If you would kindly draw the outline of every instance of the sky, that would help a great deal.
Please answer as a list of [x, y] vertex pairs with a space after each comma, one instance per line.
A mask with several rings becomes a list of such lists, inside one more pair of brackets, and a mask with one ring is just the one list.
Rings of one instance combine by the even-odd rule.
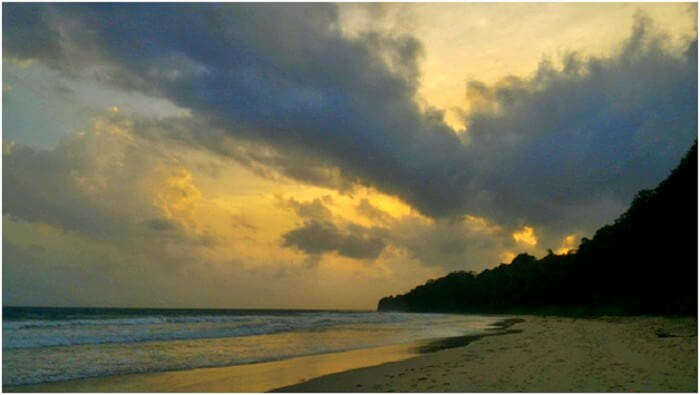
[[560, 3], [213, 4], [3, 3], [2, 101], [3, 305], [238, 308], [374, 309], [380, 297], [403, 292], [455, 270], [479, 271], [509, 262], [518, 254], [565, 253], [623, 212], [639, 189], [652, 188], [667, 176], [697, 137], [697, 3]]

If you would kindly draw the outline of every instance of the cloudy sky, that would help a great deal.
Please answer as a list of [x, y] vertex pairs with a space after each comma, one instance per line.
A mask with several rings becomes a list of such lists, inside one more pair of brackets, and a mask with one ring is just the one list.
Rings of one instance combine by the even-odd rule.
[[654, 187], [678, 162], [697, 136], [697, 4], [680, 4], [327, 4], [277, 5], [269, 4], [3, 4], [3, 183], [3, 304], [8, 305], [308, 308], [374, 308], [379, 297], [399, 293], [454, 270], [481, 270], [509, 261], [520, 251], [542, 256], [549, 249], [563, 253], [623, 212], [638, 189]]

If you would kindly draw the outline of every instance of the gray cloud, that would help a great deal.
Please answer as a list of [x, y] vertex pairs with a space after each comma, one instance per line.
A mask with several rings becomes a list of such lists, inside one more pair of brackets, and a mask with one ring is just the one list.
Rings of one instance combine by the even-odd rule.
[[308, 202], [300, 202], [293, 198], [280, 201], [281, 206], [290, 208], [305, 221], [303, 225], [286, 233], [282, 237], [282, 246], [295, 248], [307, 254], [307, 266], [316, 266], [322, 254], [335, 252], [340, 255], [350, 258], [372, 260], [377, 259], [387, 245], [386, 239], [387, 230], [375, 227], [371, 228], [365, 227], [349, 221], [341, 221], [335, 217], [323, 202], [332, 203], [332, 198], [326, 195], [323, 199], [317, 198]]
[[[291, 198], [283, 203], [297, 212], [305, 221], [302, 225], [283, 235], [281, 245], [294, 248], [307, 254], [307, 260], [312, 263], [317, 263], [323, 254], [334, 252], [346, 257], [358, 259], [375, 259], [390, 246], [394, 247], [393, 251], [400, 250], [427, 266], [441, 267], [447, 270], [469, 269], [483, 269], [499, 262], [500, 254], [508, 250], [523, 251], [522, 246], [518, 246], [513, 239], [511, 232], [485, 220], [451, 219], [441, 219], [433, 221], [413, 215], [396, 218], [376, 207], [364, 198], [356, 207], [357, 212], [381, 224], [381, 226], [368, 227], [334, 217], [318, 198], [310, 202], [299, 202]], [[559, 239], [552, 245], [559, 246]]]
[[[531, 79], [510, 77], [492, 86], [472, 81], [467, 92], [482, 103], [467, 116], [468, 132], [458, 137], [443, 121], [440, 111], [422, 111], [415, 101], [421, 46], [414, 37], [368, 32], [352, 39], [342, 36], [338, 28], [337, 8], [333, 5], [170, 5], [4, 4], [5, 55], [21, 59], [34, 58], [69, 75], [162, 97], [192, 111], [202, 126], [186, 138], [265, 171], [265, 165], [288, 177], [345, 190], [353, 183], [361, 183], [398, 196], [423, 213], [435, 218], [456, 217], [465, 213], [484, 216], [511, 227], [528, 223], [553, 234], [575, 229], [589, 232], [620, 213], [637, 189], [653, 186], [671, 170], [697, 134], [697, 41], [690, 42], [684, 54], [671, 51], [649, 21], [640, 16], [632, 34], [619, 51], [609, 57], [585, 58], [575, 54], [565, 56], [561, 70], [544, 61]], [[242, 148], [223, 144], [228, 135], [250, 142]]]
[[[233, 252], [224, 265], [199, 252], [221, 242], [212, 230], [187, 228], [187, 221], [176, 222], [156, 208], [148, 174], [156, 168], [183, 165], [176, 148], [201, 147], [241, 163], [265, 177], [287, 177], [349, 193], [359, 183], [399, 197], [431, 219], [412, 216], [396, 219], [364, 200], [354, 210], [382, 226], [366, 227], [333, 217], [324, 200], [286, 202], [302, 218], [299, 227], [286, 233], [279, 243], [307, 254], [307, 265], [314, 267], [325, 253], [368, 261], [381, 257], [396, 262], [390, 280], [404, 277], [403, 289], [417, 281], [402, 251], [434, 270], [483, 269], [499, 262], [499, 253], [526, 249], [514, 241], [511, 232], [525, 224], [534, 226], [539, 242], [535, 249], [558, 248], [563, 234], [586, 235], [621, 212], [638, 189], [653, 186], [671, 170], [697, 134], [697, 41], [689, 42], [685, 53], [672, 50], [644, 17], [618, 52], [606, 57], [564, 56], [561, 67], [543, 61], [532, 78], [510, 77], [493, 85], [471, 80], [466, 92], [477, 105], [465, 118], [469, 131], [456, 133], [446, 125], [439, 110], [421, 108], [416, 99], [422, 50], [419, 39], [387, 31], [346, 38], [339, 31], [336, 5], [216, 4], [39, 4], [3, 3], [3, 61], [30, 60], [4, 68], [3, 82], [21, 82], [26, 74], [38, 81], [6, 93], [4, 127], [12, 138], [52, 132], [41, 141], [48, 151], [17, 144], [3, 155], [3, 212], [6, 225], [3, 237], [3, 297], [8, 304], [199, 306], [258, 306], [265, 299], [270, 307], [339, 306], [303, 268], [276, 261], [249, 268], [250, 258]], [[85, 119], [113, 101], [124, 108], [120, 113], [131, 116], [133, 142], [115, 133], [65, 135], [77, 125], [65, 115], [71, 106], [86, 111]], [[373, 303], [386, 290], [350, 287], [355, 296]], [[190, 165], [215, 178], [222, 161]], [[40, 235], [24, 222], [49, 224], [61, 234]], [[254, 227], [242, 216], [231, 216], [232, 225], [249, 233]], [[489, 218], [489, 223], [463, 221], [463, 213]], [[39, 108], [27, 104], [45, 97], [55, 104]], [[310, 290], [290, 301], [288, 290], [302, 287]], [[326, 288], [333, 289], [347, 285], [345, 276]], [[30, 117], [45, 108], [40, 122]]]
[[368, 199], [364, 198], [360, 202], [356, 207], [355, 210], [362, 215], [374, 221], [377, 221], [383, 224], [387, 224], [392, 222], [393, 218], [387, 213], [371, 204]]
[[169, 221], [164, 219], [153, 219], [151, 220], [146, 222], [147, 226], [156, 231], [166, 231], [170, 230], [175, 229], [175, 225]]
[[70, 231], [77, 231], [99, 238], [111, 237], [123, 232], [127, 225], [121, 217], [110, 215], [108, 211], [100, 208], [99, 204], [77, 189], [73, 175], [86, 170], [90, 164], [80, 161], [88, 158], [71, 158], [70, 150], [50, 151], [36, 150], [23, 146], [15, 146], [9, 154], [3, 155], [3, 213], [29, 222], [43, 222]]
[[[56, 147], [49, 150], [35, 149], [19, 144], [7, 144], [3, 154], [3, 215], [15, 220], [36, 223], [44, 223], [65, 232], [74, 232], [91, 240], [130, 243], [131, 248], [150, 248], [134, 241], [147, 237], [155, 243], [170, 241], [192, 245], [206, 245], [214, 242], [216, 238], [204, 231], [187, 233], [185, 227], [175, 223], [173, 219], [163, 218], [163, 211], [155, 202], [162, 190], [158, 190], [159, 182], [171, 175], [166, 169], [178, 168], [186, 163], [166, 147], [149, 144], [130, 131], [133, 123], [115, 114], [97, 120], [92, 126], [65, 139]], [[182, 196], [183, 191], [170, 191]]]
[[519, 219], [535, 225], [560, 225], [594, 227], [611, 220], [628, 204], [637, 190], [654, 186], [668, 174], [697, 136], [697, 41], [690, 42], [685, 53], [675, 54], [665, 48], [663, 36], [654, 32], [652, 23], [640, 15], [630, 37], [619, 52], [610, 58], [591, 58], [584, 61], [575, 53], [564, 56], [562, 70], [556, 69], [548, 62], [543, 62], [531, 80], [512, 77], [490, 87], [475, 81], [469, 84], [470, 93], [480, 95], [486, 104], [468, 116], [469, 129], [467, 154], [472, 161], [476, 176], [471, 181], [472, 195], [466, 208], [504, 223]]
[[[131, 123], [115, 115], [102, 119], [102, 123], [75, 134], [50, 150], [39, 150], [16, 144], [6, 144], [3, 151], [3, 297], [8, 304], [23, 305], [161, 306], [230, 305], [231, 289], [241, 290], [241, 301], [248, 297], [241, 289], [254, 290], [250, 282], [215, 263], [202, 250], [221, 246], [221, 238], [205, 226], [195, 227], [178, 217], [167, 218], [157, 202], [163, 192], [171, 193], [164, 198], [184, 196], [185, 190], [163, 188], [163, 183], [172, 173], [167, 170], [192, 164], [178, 160], [173, 147], [154, 146], [128, 130]], [[210, 286], [217, 277], [236, 278], [224, 286], [204, 292], [192, 283]], [[229, 255], [233, 261], [238, 255], [232, 251]]]
[[332, 214], [328, 208], [324, 204], [321, 199], [317, 198], [309, 202], [300, 202], [293, 198], [291, 198], [281, 203], [285, 206], [291, 207], [300, 218], [307, 220], [325, 221], [331, 218]]
[[343, 230], [331, 222], [311, 220], [307, 222], [302, 226], [283, 235], [282, 246], [293, 247], [312, 256], [335, 252], [342, 256], [357, 259], [374, 260], [380, 255], [386, 245], [385, 241], [374, 235], [370, 229], [357, 225], [352, 225]]
[[[346, 39], [337, 28], [338, 20], [335, 5], [209, 5], [205, 6], [133, 5], [119, 8], [104, 4], [95, 6], [18, 6], [10, 9], [4, 23], [11, 26], [6, 34], [10, 56], [36, 58], [71, 72], [79, 70], [88, 74], [98, 65], [105, 65], [100, 71], [100, 80], [168, 98], [179, 106], [189, 108], [218, 126], [244, 137], [282, 147], [341, 171], [344, 177], [402, 196], [423, 211], [433, 215], [444, 215], [454, 211], [457, 201], [450, 197], [463, 188], [468, 170], [458, 138], [435, 111], [424, 113], [413, 99], [417, 85], [417, 62], [421, 52], [419, 41], [407, 36], [392, 37], [369, 32], [356, 39]], [[30, 37], [22, 32], [34, 24], [41, 24], [43, 29], [62, 33]], [[288, 175], [299, 178], [313, 177], [299, 167], [285, 166]], [[19, 42], [28, 37], [34, 39], [33, 52], [23, 51]]]
[[524, 249], [514, 244], [510, 231], [487, 223], [473, 223], [469, 221], [441, 219], [429, 222], [416, 217], [404, 217], [391, 223], [387, 230], [387, 237], [391, 244], [404, 250], [427, 266], [438, 266], [448, 270], [482, 270], [500, 262], [500, 254], [508, 250], [522, 251]]

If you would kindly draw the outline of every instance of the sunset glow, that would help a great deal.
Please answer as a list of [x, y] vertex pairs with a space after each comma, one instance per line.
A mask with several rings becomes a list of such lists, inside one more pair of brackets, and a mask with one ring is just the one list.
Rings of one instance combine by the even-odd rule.
[[697, 3], [360, 4], [284, 5], [231, 4], [167, 6], [165, 5], [3, 4], [3, 299], [7, 305], [329, 308], [374, 309], [379, 298], [411, 289], [424, 281], [458, 270], [479, 271], [509, 262], [521, 252], [543, 257], [549, 248], [562, 255], [622, 212], [639, 189], [652, 187], [665, 177], [697, 136]]

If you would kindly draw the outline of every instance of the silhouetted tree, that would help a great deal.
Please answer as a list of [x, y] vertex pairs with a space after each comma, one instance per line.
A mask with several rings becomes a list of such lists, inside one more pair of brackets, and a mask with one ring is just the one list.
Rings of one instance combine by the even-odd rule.
[[639, 314], [644, 313], [697, 315], [697, 239], [698, 235], [697, 210], [697, 141], [669, 176], [653, 190], [642, 190], [636, 194], [628, 210], [611, 224], [598, 229], [592, 239], [582, 238], [579, 248], [557, 256], [550, 248], [547, 255], [539, 260], [529, 254], [520, 254], [510, 262], [478, 273], [459, 271], [438, 279], [433, 279], [405, 294], [380, 299], [378, 310], [465, 312], [530, 312], [543, 311], [564, 314]]

